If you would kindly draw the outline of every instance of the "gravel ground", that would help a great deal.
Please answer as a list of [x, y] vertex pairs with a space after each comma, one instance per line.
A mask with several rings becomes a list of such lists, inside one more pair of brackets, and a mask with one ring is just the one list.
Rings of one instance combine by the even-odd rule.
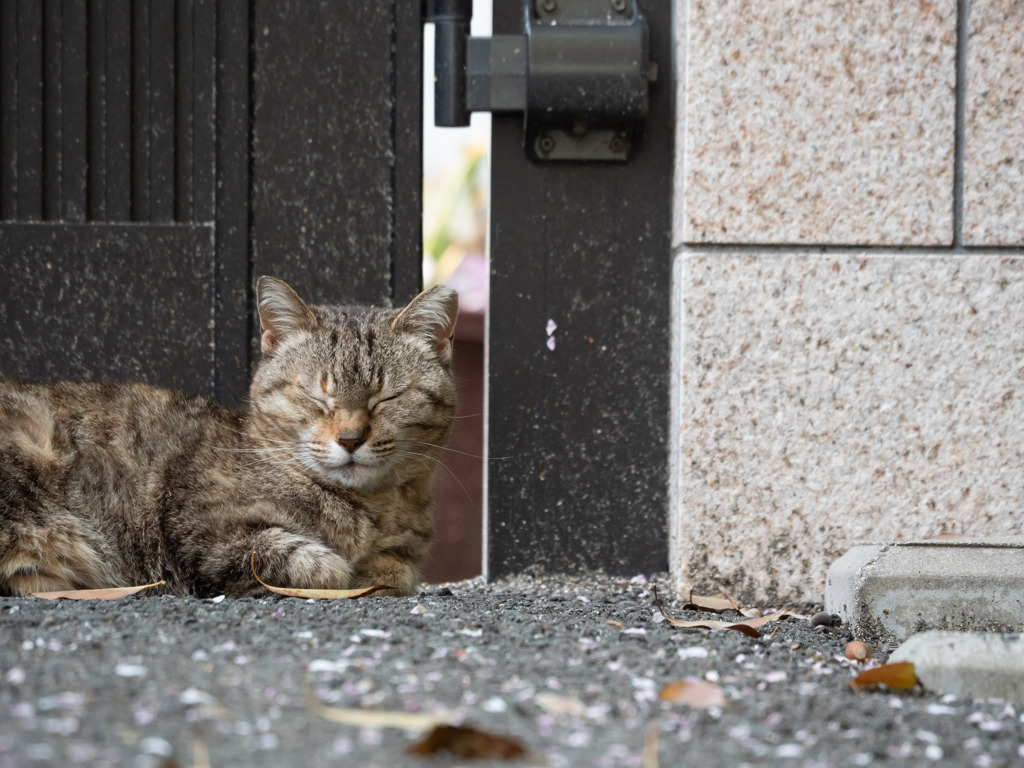
[[[247, 600], [131, 597], [105, 603], [0, 598], [0, 768], [23, 766], [327, 766], [376, 767], [486, 765], [590, 766], [897, 765], [1007, 766], [1024, 764], [1024, 715], [1001, 701], [964, 701], [934, 692], [855, 692], [847, 684], [855, 670], [841, 655], [850, 637], [843, 632], [816, 632], [803, 619], [768, 625], [760, 640], [733, 631], [677, 630], [661, 619], [646, 579], [522, 577], [488, 585], [479, 580], [426, 588], [419, 597], [324, 601], [278, 598]], [[516, 761], [470, 760], [444, 753], [429, 759], [404, 753], [419, 736], [399, 729], [354, 726], [328, 721], [310, 707], [307, 689], [328, 707], [429, 712], [454, 709], [454, 719], [518, 741], [529, 753]], [[657, 700], [665, 684], [690, 677], [711, 681], [724, 693], [725, 705], [697, 708]], [[665, 608], [673, 617], [704, 618], [670, 597]]]

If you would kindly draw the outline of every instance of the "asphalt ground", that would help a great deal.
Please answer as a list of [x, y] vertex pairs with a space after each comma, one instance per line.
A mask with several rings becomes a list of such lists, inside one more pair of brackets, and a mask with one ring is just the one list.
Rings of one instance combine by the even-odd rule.
[[[487, 585], [480, 580], [426, 588], [418, 597], [323, 601], [272, 597], [240, 600], [134, 596], [107, 602], [0, 597], [0, 768], [39, 766], [225, 767], [230, 766], [347, 766], [393, 768], [409, 766], [781, 766], [879, 765], [1024, 766], [1024, 713], [1001, 701], [969, 701], [915, 688], [907, 692], [853, 690], [848, 684], [857, 669], [842, 655], [850, 636], [845, 630], [815, 631], [806, 619], [769, 623], [759, 639], [732, 631], [677, 629], [660, 617], [647, 578], [615, 579], [595, 575], [587, 578], [519, 578]], [[385, 712], [445, 713], [442, 718], [514, 740], [527, 754], [512, 760], [462, 758], [445, 751], [429, 758], [406, 753], [424, 735], [399, 728], [338, 723], [328, 719], [336, 709]], [[667, 683], [695, 678], [711, 684], [701, 690], [721, 702], [696, 701], [696, 706], [657, 699]], [[724, 618], [690, 611], [663, 588], [666, 612], [681, 619]], [[890, 648], [875, 648], [883, 661]]]

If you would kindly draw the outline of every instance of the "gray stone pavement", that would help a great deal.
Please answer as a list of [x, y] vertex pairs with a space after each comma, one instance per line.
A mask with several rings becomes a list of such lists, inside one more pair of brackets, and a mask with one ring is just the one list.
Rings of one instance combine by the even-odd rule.
[[899, 642], [918, 632], [929, 630], [1008, 632], [1024, 632], [1024, 537], [1006, 537], [997, 539], [913, 541], [903, 542], [866, 542], [857, 544], [831, 566], [827, 575], [825, 601], [827, 610], [840, 615], [853, 631], [864, 636]]
[[[584, 766], [841, 766], [874, 765], [1016, 766], [1024, 762], [1022, 709], [999, 700], [973, 700], [919, 689], [904, 693], [854, 690], [847, 684], [856, 670], [842, 655], [851, 634], [847, 629], [816, 631], [803, 619], [768, 625], [759, 639], [733, 631], [681, 630], [660, 619], [648, 580], [594, 577], [519, 579], [490, 584], [478, 580], [427, 589], [419, 597], [332, 602], [282, 598], [220, 601], [138, 596], [104, 604], [0, 597], [0, 768], [27, 766], [347, 766], [370, 767], [493, 765]], [[513, 762], [472, 761], [445, 754], [425, 759], [404, 753], [418, 736], [398, 729], [344, 725], [324, 719], [306, 697], [307, 687], [324, 706], [379, 711], [450, 712], [453, 718], [520, 741], [529, 754]], [[703, 708], [657, 700], [666, 683], [693, 677], [717, 685], [725, 704]], [[665, 610], [679, 618], [723, 618], [683, 610], [681, 600], [669, 598]], [[874, 653], [882, 659], [893, 648], [881, 646]]]
[[1024, 706], [1024, 635], [1003, 633], [927, 631], [912, 636], [891, 655], [891, 661], [910, 661], [914, 663], [916, 677], [930, 690], [954, 694], [961, 697], [999, 697], [1019, 707]]

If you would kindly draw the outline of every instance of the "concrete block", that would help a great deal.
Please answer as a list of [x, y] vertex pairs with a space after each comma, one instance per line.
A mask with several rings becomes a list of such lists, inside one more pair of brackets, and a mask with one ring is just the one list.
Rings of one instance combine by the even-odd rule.
[[930, 631], [912, 636], [890, 656], [889, 662], [905, 661], [913, 663], [917, 678], [928, 691], [966, 698], [998, 698], [1014, 704], [1024, 704], [1024, 637], [1018, 634]]
[[825, 598], [827, 611], [840, 615], [856, 636], [884, 642], [900, 642], [916, 633], [932, 630], [999, 632], [1024, 632], [1024, 537], [1007, 537], [999, 539], [928, 541], [889, 543], [864, 542], [856, 545], [832, 565], [827, 574]]
[[916, 3], [869, 0], [846, 2], [687, 0], [685, 11], [686, 37], [676, 57], [685, 63], [683, 191], [677, 202], [684, 240], [690, 243], [730, 243], [948, 245], [952, 242], [956, 0]]

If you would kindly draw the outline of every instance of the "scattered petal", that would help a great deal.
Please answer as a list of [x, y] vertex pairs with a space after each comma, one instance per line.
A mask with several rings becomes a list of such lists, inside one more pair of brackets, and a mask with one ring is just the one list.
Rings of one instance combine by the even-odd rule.
[[549, 319], [547, 322], [546, 329], [547, 336], [552, 336], [557, 329], [557, 325], [553, 319]]
[[143, 677], [148, 674], [148, 670], [146, 666], [135, 664], [119, 664], [115, 666], [115, 674], [121, 677]]
[[492, 734], [467, 726], [438, 725], [420, 741], [410, 746], [405, 752], [415, 755], [434, 755], [442, 751], [448, 751], [458, 757], [470, 759], [485, 758], [509, 759], [523, 755], [525, 751], [521, 745], [509, 738]]
[[143, 753], [153, 755], [168, 757], [173, 754], [173, 748], [171, 744], [163, 738], [155, 737], [146, 737], [139, 743], [139, 747]]
[[708, 658], [709, 652], [707, 648], [703, 646], [691, 646], [678, 649], [677, 653], [681, 659], [694, 658]]
[[554, 351], [556, 347], [555, 337], [552, 336], [547, 339], [546, 345], [549, 350]]

